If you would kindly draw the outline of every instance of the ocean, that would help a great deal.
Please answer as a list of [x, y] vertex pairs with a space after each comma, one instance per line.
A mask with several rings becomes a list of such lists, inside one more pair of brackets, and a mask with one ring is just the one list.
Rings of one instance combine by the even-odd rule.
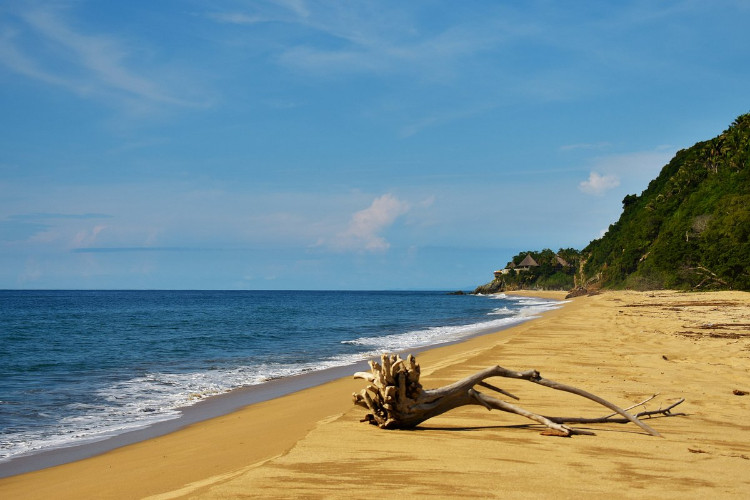
[[0, 465], [31, 454], [97, 441], [179, 417], [185, 408], [228, 391], [334, 367], [346, 366], [390, 352], [402, 352], [455, 341], [478, 334], [502, 329], [559, 306], [559, 301], [503, 295], [484, 296], [458, 295], [429, 291], [20, 291], [4, 290], [0, 292]]

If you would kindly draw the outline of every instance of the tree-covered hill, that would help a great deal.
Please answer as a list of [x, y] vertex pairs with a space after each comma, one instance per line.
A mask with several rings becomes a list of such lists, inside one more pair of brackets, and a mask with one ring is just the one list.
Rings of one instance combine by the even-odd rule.
[[623, 213], [602, 238], [593, 241], [582, 251], [584, 276], [592, 283], [607, 287], [643, 289], [664, 288], [698, 289], [715, 288], [750, 289], [750, 113], [737, 118], [729, 128], [716, 138], [699, 143], [688, 149], [679, 151], [640, 195], [627, 195], [623, 201]]
[[623, 198], [623, 213], [601, 238], [591, 242], [579, 255], [572, 249], [567, 250], [572, 266], [563, 269], [551, 267], [551, 251], [525, 252], [514, 257], [513, 264], [518, 264], [528, 254], [550, 265], [535, 267], [523, 271], [498, 274], [492, 282], [476, 289], [482, 293], [521, 288], [558, 288], [575, 286], [612, 288], [651, 289], [665, 288], [684, 289], [731, 289], [750, 290], [750, 113], [739, 117], [719, 136], [678, 152], [640, 195], [632, 194]]

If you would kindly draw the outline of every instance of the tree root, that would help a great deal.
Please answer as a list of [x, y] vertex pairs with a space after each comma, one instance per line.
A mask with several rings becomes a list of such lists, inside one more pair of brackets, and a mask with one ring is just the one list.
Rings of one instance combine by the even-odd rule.
[[[397, 355], [383, 354], [381, 358], [382, 364], [370, 360], [371, 372], [356, 372], [353, 377], [368, 381], [367, 387], [358, 393], [353, 393], [354, 403], [369, 410], [363, 421], [387, 429], [410, 429], [428, 419], [464, 405], [480, 405], [490, 410], [494, 409], [523, 416], [547, 427], [546, 435], [569, 436], [576, 434], [594, 434], [590, 431], [570, 427], [564, 424], [575, 423], [634, 423], [651, 436], [661, 436], [658, 432], [639, 419], [643, 417], [682, 415], [670, 413], [672, 409], [685, 400], [681, 399], [665, 408], [653, 411], [644, 411], [634, 415], [627, 412], [653, 399], [655, 395], [626, 409], [621, 408], [598, 396], [578, 388], [543, 378], [537, 370], [519, 372], [496, 366], [488, 368], [454, 383], [437, 389], [424, 390], [419, 382], [420, 366], [411, 354], [404, 361]], [[601, 417], [552, 417], [536, 414], [518, 406], [477, 391], [474, 387], [480, 386], [518, 401], [518, 397], [484, 380], [493, 377], [502, 377], [520, 379], [557, 390], [572, 393], [599, 403], [615, 413]]]

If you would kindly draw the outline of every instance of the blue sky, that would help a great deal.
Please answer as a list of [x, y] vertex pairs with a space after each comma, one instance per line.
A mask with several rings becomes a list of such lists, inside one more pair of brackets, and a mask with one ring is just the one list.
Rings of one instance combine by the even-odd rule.
[[316, 2], [301, 0], [251, 1], [9, 1], [0, 4], [0, 288], [276, 289], [466, 289], [485, 282], [517, 252], [527, 249], [583, 247], [618, 218], [624, 195], [641, 192], [676, 151], [717, 135], [750, 106], [750, 3], [744, 0], [575, 2], [521, 1]]

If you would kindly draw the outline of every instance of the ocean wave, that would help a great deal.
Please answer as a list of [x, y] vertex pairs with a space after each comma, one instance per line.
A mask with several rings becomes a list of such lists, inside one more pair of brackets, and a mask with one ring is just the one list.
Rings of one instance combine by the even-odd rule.
[[506, 306], [500, 308], [496, 308], [491, 311], [486, 314], [488, 315], [511, 315], [516, 314], [514, 310]]
[[236, 389], [314, 371], [350, 364], [372, 357], [375, 353], [367, 352], [354, 355], [336, 355], [327, 359], [295, 364], [277, 364], [263, 363], [256, 365], [180, 373], [155, 372], [118, 382], [99, 390], [95, 393], [102, 404], [72, 403], [65, 408], [76, 413], [60, 418], [54, 427], [43, 430], [36, 429], [0, 435], [0, 463], [25, 455], [44, 450], [56, 449], [100, 441], [125, 432], [141, 429], [160, 422], [179, 418], [182, 408], [193, 405], [208, 397], [229, 392]]
[[258, 366], [179, 373], [169, 373], [155, 372], [115, 383], [94, 392], [100, 404], [84, 403], [71, 403], [64, 408], [73, 414], [59, 418], [54, 427], [41, 430], [33, 429], [0, 436], [0, 462], [38, 451], [95, 442], [126, 432], [146, 427], [156, 423], [178, 418], [181, 414], [180, 408], [192, 405], [207, 397], [227, 392], [240, 387], [259, 384], [270, 379], [292, 375], [304, 368]]
[[476, 333], [494, 328], [502, 328], [523, 321], [530, 318], [510, 317], [462, 326], [440, 327], [434, 327], [422, 330], [418, 330], [384, 336], [363, 337], [345, 342], [351, 345], [364, 346], [373, 348], [377, 351], [400, 351], [411, 348], [419, 348], [459, 340]]
[[[502, 297], [502, 299], [517, 302], [516, 306], [505, 306], [493, 309], [488, 315], [501, 315], [506, 317], [466, 325], [433, 327], [425, 329], [390, 335], [362, 337], [341, 342], [350, 345], [370, 347], [377, 351], [400, 351], [411, 348], [419, 348], [459, 340], [483, 331], [503, 328], [538, 317], [543, 312], [561, 307], [561, 301], [520, 298]], [[493, 294], [492, 298], [499, 297]]]

